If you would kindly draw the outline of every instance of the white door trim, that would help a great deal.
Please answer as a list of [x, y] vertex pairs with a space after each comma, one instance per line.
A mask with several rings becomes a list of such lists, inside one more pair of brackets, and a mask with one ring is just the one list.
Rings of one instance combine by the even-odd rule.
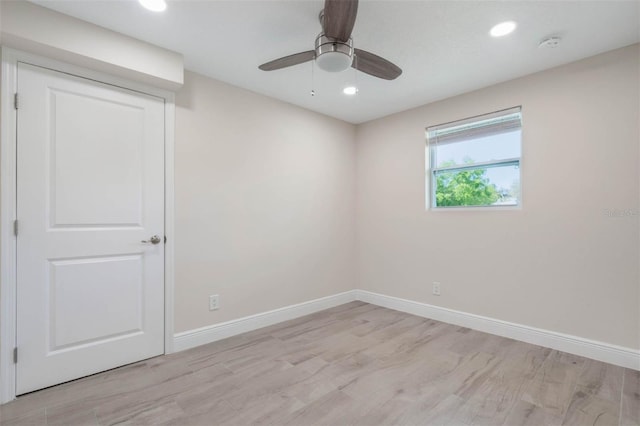
[[174, 348], [174, 171], [175, 93], [134, 82], [106, 74], [20, 51], [3, 47], [0, 88], [0, 201], [0, 404], [13, 400], [16, 395], [16, 369], [13, 360], [13, 351], [16, 339], [16, 242], [13, 226], [16, 214], [16, 111], [13, 104], [17, 86], [17, 62], [24, 62], [90, 79], [163, 98], [165, 102], [165, 234], [167, 238], [165, 251], [165, 353], [172, 353]]

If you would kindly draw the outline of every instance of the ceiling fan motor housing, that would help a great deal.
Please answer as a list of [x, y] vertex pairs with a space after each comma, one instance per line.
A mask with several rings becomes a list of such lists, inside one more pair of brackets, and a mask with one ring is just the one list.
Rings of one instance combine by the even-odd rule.
[[345, 42], [325, 36], [323, 32], [315, 39], [315, 46], [316, 64], [322, 69], [329, 72], [338, 72], [346, 70], [351, 66], [353, 59], [353, 42], [352, 38]]

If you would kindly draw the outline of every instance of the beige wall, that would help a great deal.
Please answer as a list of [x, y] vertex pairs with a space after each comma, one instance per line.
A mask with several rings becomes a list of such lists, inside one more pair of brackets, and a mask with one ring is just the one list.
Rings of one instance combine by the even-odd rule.
[[[355, 126], [195, 74], [186, 72], [184, 87], [177, 94], [175, 165], [176, 217], [176, 289], [175, 325], [178, 332], [233, 319], [349, 290], [354, 286], [355, 202]], [[209, 294], [220, 294], [220, 310], [208, 311]]]
[[[640, 348], [639, 309], [639, 215], [615, 218], [604, 216], [604, 209], [639, 210], [639, 50], [636, 45], [360, 125], [357, 130], [357, 216], [358, 288], [633, 348]], [[518, 105], [523, 105], [522, 210], [425, 212], [424, 127]], [[438, 297], [431, 294], [432, 281], [442, 282], [442, 295]]]

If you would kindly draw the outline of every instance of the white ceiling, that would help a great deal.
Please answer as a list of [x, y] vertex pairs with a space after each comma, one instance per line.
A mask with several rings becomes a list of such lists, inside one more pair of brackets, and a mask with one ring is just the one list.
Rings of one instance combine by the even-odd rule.
[[[279, 57], [311, 49], [320, 27], [317, 17], [324, 0], [271, 1], [169, 0], [166, 12], [156, 13], [143, 9], [136, 0], [34, 0], [35, 3], [184, 54], [187, 69], [263, 94], [353, 123], [359, 123], [573, 61], [640, 41], [639, 1], [441, 1], [361, 0], [353, 35], [355, 46], [382, 56], [400, 66], [404, 72], [396, 81], [385, 81], [351, 70], [334, 74], [315, 69], [315, 97], [311, 97], [312, 76], [310, 63], [270, 72], [260, 71], [257, 65]], [[499, 39], [491, 38], [487, 33], [493, 25], [505, 20], [515, 20], [519, 26], [512, 35]], [[556, 49], [538, 48], [539, 41], [550, 35], [562, 36], [562, 44]], [[342, 88], [355, 80], [359, 88], [358, 96], [348, 97], [342, 93]]]

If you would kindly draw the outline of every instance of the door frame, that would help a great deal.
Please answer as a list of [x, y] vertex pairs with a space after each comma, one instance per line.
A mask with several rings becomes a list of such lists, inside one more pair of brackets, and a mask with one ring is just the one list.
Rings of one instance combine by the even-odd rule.
[[17, 132], [16, 125], [17, 113], [13, 105], [14, 95], [17, 91], [17, 69], [19, 61], [122, 88], [164, 98], [165, 162], [165, 235], [167, 239], [165, 246], [165, 267], [164, 354], [174, 353], [173, 343], [174, 321], [174, 152], [175, 130], [175, 94], [170, 91], [127, 80], [107, 74], [1, 46], [0, 93], [0, 304], [0, 405], [16, 398], [16, 365], [13, 361], [13, 351], [16, 344], [17, 306], [16, 277], [17, 243], [13, 228], [17, 209], [17, 149]]

